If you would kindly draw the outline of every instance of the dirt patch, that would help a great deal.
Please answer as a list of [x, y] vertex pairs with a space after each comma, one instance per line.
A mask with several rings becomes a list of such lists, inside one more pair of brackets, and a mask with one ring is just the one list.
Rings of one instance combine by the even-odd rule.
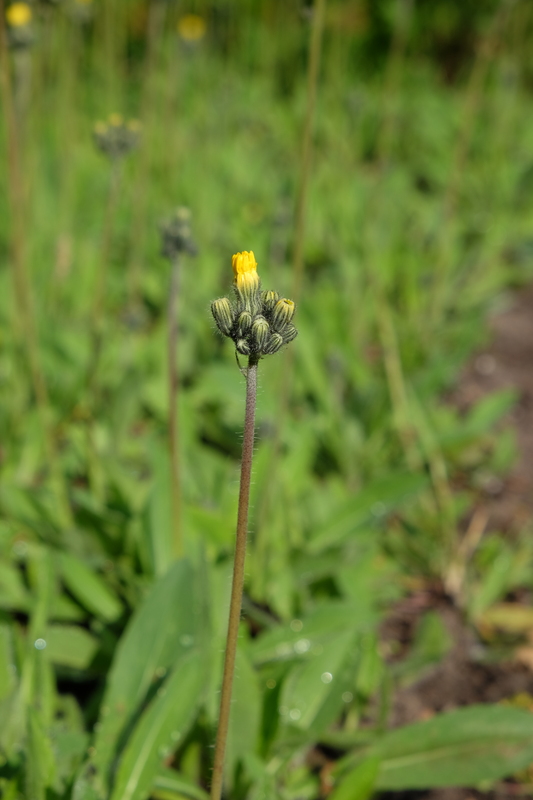
[[488, 529], [505, 531], [522, 529], [533, 517], [533, 286], [516, 294], [513, 302], [506, 311], [493, 317], [489, 322], [493, 335], [492, 345], [475, 357], [464, 370], [458, 387], [453, 396], [453, 402], [462, 410], [467, 410], [488, 394], [502, 389], [513, 388], [519, 392], [519, 400], [509, 417], [516, 431], [519, 451], [519, 459], [508, 477], [499, 485], [495, 485], [492, 498], [487, 498], [487, 509], [489, 513]]

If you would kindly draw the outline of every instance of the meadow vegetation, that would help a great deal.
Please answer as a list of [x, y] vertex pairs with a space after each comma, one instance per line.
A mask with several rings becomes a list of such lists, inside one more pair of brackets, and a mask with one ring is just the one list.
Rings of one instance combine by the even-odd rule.
[[[363, 800], [378, 791], [454, 786], [483, 786], [511, 775], [531, 786], [523, 772], [533, 759], [533, 715], [512, 703], [468, 707], [390, 730], [390, 708], [397, 680], [414, 680], [446, 655], [452, 643], [438, 612], [422, 615], [403, 668], [393, 645], [380, 641], [380, 626], [396, 602], [423, 587], [457, 610], [488, 661], [509, 653], [533, 622], [524, 605], [520, 625], [503, 614], [504, 642], [486, 620], [512, 593], [533, 588], [531, 529], [471, 531], [472, 512], [516, 461], [517, 441], [503, 420], [518, 398], [513, 390], [494, 393], [463, 414], [444, 399], [469, 358], [488, 342], [487, 314], [504, 306], [510, 291], [532, 281], [533, 201], [532, 9], [528, 0], [458, 3], [453, 0], [316, 0], [315, 10], [294, 0], [165, 2], [161, 0], [43, 2], [2, 4], [0, 253], [0, 793], [8, 800], [204, 800], [210, 787], [233, 557], [245, 391], [232, 342], [218, 335], [209, 304], [230, 291], [232, 254], [253, 250], [264, 287], [296, 301], [297, 340], [259, 361], [256, 435], [244, 596], [224, 776], [226, 797], [235, 800]], [[317, 83], [307, 76], [314, 34]], [[315, 30], [322, 8], [323, 36]]]

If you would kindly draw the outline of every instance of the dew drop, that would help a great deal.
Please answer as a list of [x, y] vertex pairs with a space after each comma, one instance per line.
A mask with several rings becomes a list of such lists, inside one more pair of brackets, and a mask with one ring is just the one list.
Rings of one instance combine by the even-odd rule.
[[156, 678], [160, 678], [164, 677], [167, 671], [164, 667], [161, 666], [156, 669], [154, 674]]
[[161, 759], [162, 758], [166, 758], [169, 754], [170, 750], [167, 746], [163, 746], [159, 748], [158, 753]]
[[333, 675], [329, 672], [324, 672], [321, 676], [321, 681], [325, 684], [329, 684], [333, 679]]
[[307, 652], [310, 648], [311, 644], [308, 639], [301, 639], [294, 643], [294, 651], [299, 654], [303, 654]]
[[342, 698], [343, 702], [348, 703], [350, 703], [353, 699], [353, 695], [351, 692], [347, 691], [342, 694]]
[[299, 632], [301, 631], [303, 627], [303, 623], [301, 620], [297, 619], [293, 619], [290, 624], [290, 628], [295, 632]]
[[272, 678], [271, 678], [266, 681], [266, 687], [269, 689], [274, 689], [277, 684], [276, 680]]
[[181, 635], [179, 640], [182, 645], [182, 646], [187, 647], [191, 646], [193, 642], [193, 638], [192, 635], [188, 634], [184, 634], [182, 635]]
[[45, 649], [47, 645], [46, 641], [42, 638], [39, 638], [35, 640], [34, 645], [35, 649], [39, 650], [43, 650]]
[[171, 734], [171, 739], [175, 742], [179, 740], [181, 736], [181, 735], [180, 731], [173, 731]]
[[301, 716], [301, 712], [298, 708], [294, 708], [290, 710], [289, 715], [290, 719], [294, 721], [295, 721], [299, 720]]

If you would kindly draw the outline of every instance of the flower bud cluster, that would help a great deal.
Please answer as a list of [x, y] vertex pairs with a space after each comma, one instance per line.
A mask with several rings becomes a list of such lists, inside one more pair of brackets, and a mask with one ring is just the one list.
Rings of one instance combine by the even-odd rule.
[[197, 253], [197, 248], [191, 233], [191, 213], [189, 209], [184, 207], [178, 207], [170, 218], [164, 222], [160, 226], [162, 244], [161, 254], [170, 260], [172, 260], [183, 253], [194, 255]]
[[98, 149], [112, 160], [120, 159], [130, 153], [139, 143], [141, 127], [140, 123], [136, 120], [124, 121], [122, 117], [118, 114], [111, 114], [106, 122], [97, 122], [94, 127], [93, 132], [94, 140]]
[[252, 252], [242, 252], [233, 257], [234, 283], [234, 301], [226, 297], [215, 300], [211, 305], [213, 316], [218, 327], [222, 334], [232, 339], [239, 354], [257, 358], [274, 353], [297, 336], [297, 331], [292, 322], [296, 305], [290, 300], [281, 297], [275, 291], [263, 291], [256, 270], [255, 258]]
[[5, 20], [7, 24], [7, 35], [9, 47], [13, 49], [17, 49], [21, 50], [29, 47], [34, 43], [35, 35], [32, 23], [33, 14], [30, 4], [23, 2], [14, 2], [9, 5], [5, 13]]

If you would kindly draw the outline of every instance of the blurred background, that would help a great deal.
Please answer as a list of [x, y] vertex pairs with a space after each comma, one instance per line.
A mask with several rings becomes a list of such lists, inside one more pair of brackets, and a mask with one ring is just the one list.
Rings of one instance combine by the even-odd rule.
[[[212, 0], [57, 0], [3, 3], [1, 11], [0, 374], [0, 755], [0, 790], [7, 799], [206, 798], [232, 561], [245, 385], [230, 341], [219, 336], [209, 311], [212, 299], [231, 293], [231, 255], [253, 249], [263, 286], [295, 300], [298, 337], [289, 347], [261, 361], [250, 534], [239, 668], [226, 779], [232, 798], [322, 798], [332, 792], [348, 751], [371, 753], [358, 793], [337, 800], [370, 797], [374, 791], [419, 789], [509, 778], [498, 798], [532, 791], [531, 747], [501, 766], [458, 775], [455, 761], [442, 767], [444, 779], [374, 767], [383, 732], [480, 702], [533, 710], [533, 538], [533, 229], [533, 8], [528, 0]], [[171, 684], [197, 653], [206, 669]], [[162, 689], [174, 699], [156, 705]]]

